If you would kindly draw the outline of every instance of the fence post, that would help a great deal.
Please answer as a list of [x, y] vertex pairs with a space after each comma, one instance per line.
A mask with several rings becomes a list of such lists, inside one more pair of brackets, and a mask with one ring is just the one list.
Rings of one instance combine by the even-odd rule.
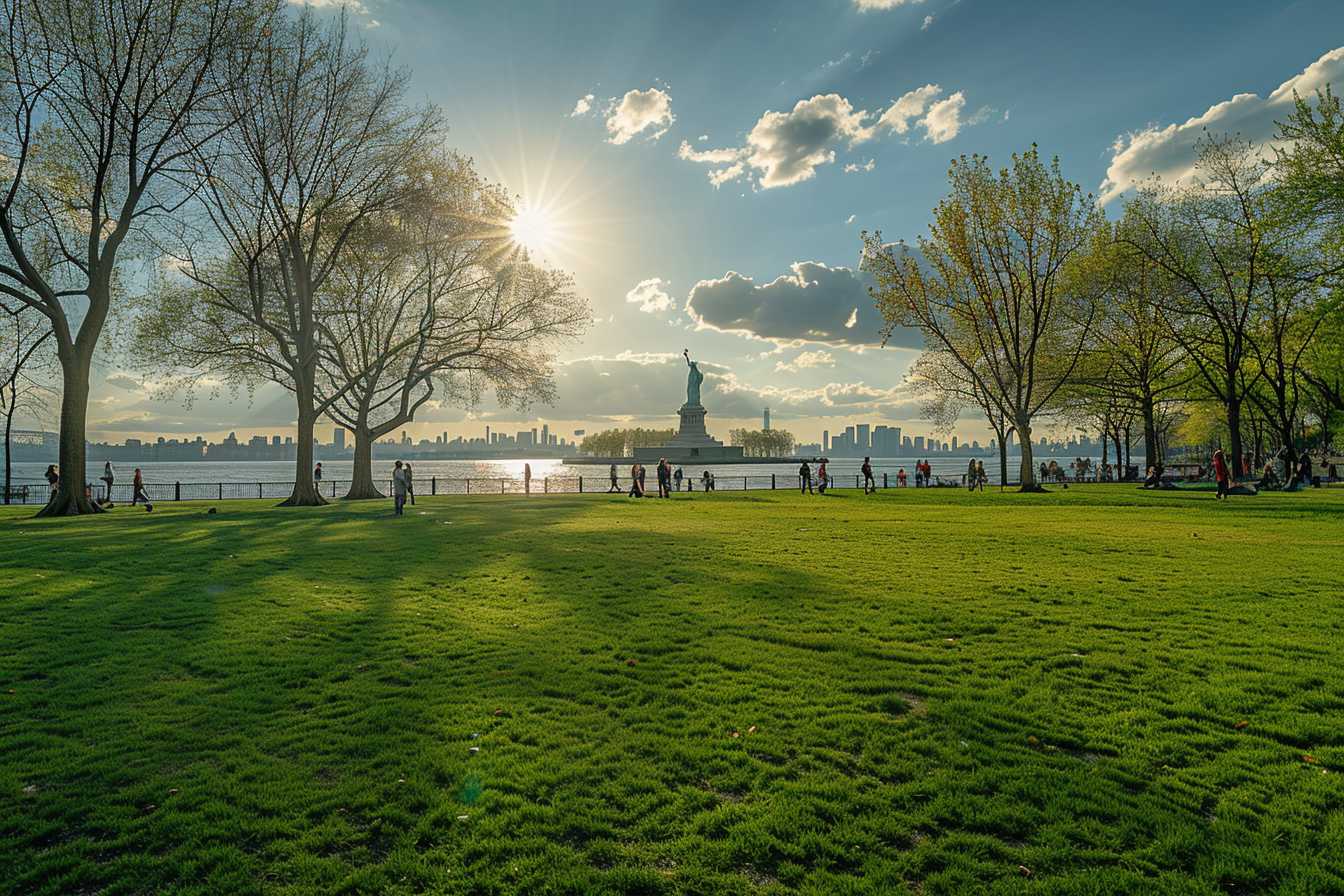
[[431, 480], [431, 494], [432, 496], [437, 494], [437, 477], [432, 475]]
[[181, 485], [180, 481], [175, 481], [175, 501], [181, 501]]
[[579, 475], [578, 480], [578, 489], [580, 494], [584, 493], [583, 492], [583, 477]]
[[883, 488], [886, 489], [889, 487], [888, 482], [888, 473], [884, 471], [883, 476]]
[[222, 495], [222, 483], [218, 483], [219, 496], [219, 500], [222, 500], [223, 496]]
[[776, 489], [776, 474], [772, 473], [771, 476], [771, 489], [774, 490]]
[[549, 477], [544, 477], [543, 482], [543, 493], [548, 495], [549, 491]]
[[464, 480], [465, 484], [465, 494], [468, 495], [470, 494], [470, 480], [471, 479], [467, 478]]
[[502, 476], [500, 480], [501, 486], [501, 495], [505, 494], [506, 480]]
[[748, 490], [748, 477], [743, 475], [743, 491]]
[[258, 482], [258, 497], [259, 499], [263, 497], [263, 483]]
[[855, 488], [861, 487], [860, 486], [860, 478], [859, 474], [855, 474]]

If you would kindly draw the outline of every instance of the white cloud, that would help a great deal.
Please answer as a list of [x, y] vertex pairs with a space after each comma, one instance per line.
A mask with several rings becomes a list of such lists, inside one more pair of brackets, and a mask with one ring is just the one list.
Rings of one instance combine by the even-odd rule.
[[846, 219], [845, 223], [848, 225], [854, 223], [856, 219], [856, 214], [852, 214]]
[[1305, 98], [1311, 98], [1317, 89], [1331, 83], [1338, 85], [1344, 82], [1344, 46], [1325, 54], [1263, 98], [1254, 93], [1242, 93], [1209, 107], [1206, 111], [1179, 124], [1155, 125], [1118, 137], [1112, 146], [1112, 157], [1099, 191], [1100, 202], [1108, 203], [1138, 182], [1155, 175], [1169, 182], [1179, 182], [1194, 173], [1197, 140], [1207, 132], [1235, 134], [1268, 150], [1275, 146], [1276, 122], [1291, 114], [1294, 91]]
[[301, 6], [309, 6], [322, 9], [334, 9], [347, 8], [352, 12], [361, 15], [368, 15], [369, 11], [366, 5], [360, 0], [288, 0], [290, 5]]
[[[880, 345], [884, 322], [867, 290], [874, 280], [867, 274], [810, 260], [792, 263], [789, 273], [759, 285], [751, 278], [730, 270], [721, 278], [697, 282], [687, 300], [686, 311], [698, 327], [745, 335], [778, 343], [817, 343], [851, 348]], [[900, 330], [894, 335], [892, 344], [911, 348], [922, 344], [917, 333]]]
[[796, 372], [800, 370], [823, 367], [835, 367], [835, 357], [830, 352], [822, 350], [800, 352], [791, 362], [780, 361], [776, 363], [775, 368], [776, 372]]
[[658, 140], [676, 119], [671, 110], [671, 96], [659, 88], [650, 88], [646, 90], [630, 90], [618, 101], [614, 101], [608, 110], [605, 124], [609, 135], [608, 142], [621, 146], [642, 133], [650, 140]]
[[920, 120], [934, 98], [941, 94], [941, 88], [935, 84], [927, 84], [922, 87], [909, 91], [896, 100], [882, 113], [875, 127], [888, 129], [897, 134], [907, 134], [912, 123]]
[[577, 100], [573, 109], [569, 117], [580, 117], [586, 115], [592, 109], [595, 98], [596, 97], [590, 93]]
[[759, 183], [765, 189], [795, 184], [812, 178], [819, 167], [835, 160], [835, 146], [846, 141], [857, 142], [867, 139], [869, 134], [863, 123], [868, 113], [854, 110], [849, 101], [840, 95], [832, 93], [801, 100], [788, 112], [766, 112], [752, 129], [747, 138], [748, 163], [761, 172]]
[[709, 172], [708, 176], [711, 183], [716, 189], [724, 184], [735, 180], [741, 177], [745, 172], [745, 166], [743, 162], [739, 161], [727, 167]]
[[672, 309], [675, 305], [675, 301], [665, 290], [671, 284], [660, 278], [650, 278], [642, 281], [626, 293], [626, 303], [639, 305], [639, 310], [646, 313], [661, 313]]
[[924, 0], [853, 0], [854, 6], [861, 12], [884, 11], [907, 5], [916, 5], [922, 3]]
[[936, 144], [944, 143], [956, 137], [962, 126], [961, 113], [965, 106], [965, 95], [959, 91], [944, 99], [933, 103], [923, 121], [929, 140]]
[[876, 163], [874, 159], [870, 159], [861, 164], [857, 163], [848, 163], [843, 168], [843, 173], [856, 173], [860, 171], [869, 172], [873, 171], [876, 167]]
[[689, 142], [683, 140], [678, 149], [678, 157], [684, 160], [701, 163], [720, 164], [725, 164], [739, 159], [742, 154], [742, 150], [735, 148], [713, 149], [698, 151], [693, 148]]
[[921, 28], [922, 32], [927, 30], [935, 23], [936, 17], [931, 14], [925, 16], [922, 23]]

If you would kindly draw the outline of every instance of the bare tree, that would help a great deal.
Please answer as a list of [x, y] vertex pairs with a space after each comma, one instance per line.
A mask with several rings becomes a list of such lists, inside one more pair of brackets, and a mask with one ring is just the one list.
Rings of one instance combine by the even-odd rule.
[[10, 504], [12, 487], [12, 431], [15, 418], [19, 413], [36, 418], [43, 415], [58, 395], [48, 384], [52, 358], [49, 353], [52, 332], [49, 320], [26, 305], [15, 302], [0, 302], [0, 412], [4, 418], [4, 504]]
[[342, 295], [329, 284], [352, 234], [370, 219], [395, 210], [407, 196], [409, 165], [419, 147], [437, 139], [438, 110], [409, 107], [404, 101], [408, 74], [372, 59], [366, 46], [354, 38], [344, 13], [324, 25], [309, 9], [270, 28], [256, 54], [235, 54], [226, 59], [222, 117], [231, 123], [216, 146], [193, 154], [209, 226], [201, 232], [188, 228], [170, 252], [186, 285], [165, 284], [141, 324], [141, 338], [167, 349], [166, 360], [188, 369], [182, 380], [190, 383], [210, 374], [236, 383], [266, 380], [280, 384], [295, 395], [297, 417], [295, 487], [282, 507], [326, 504], [313, 482], [314, 424], [345, 392], [339, 387], [319, 397], [319, 362], [324, 344], [335, 340], [326, 323]]
[[63, 384], [60, 423], [60, 486], [40, 515], [89, 513], [99, 509], [84, 495], [86, 423], [92, 357], [105, 324], [124, 298], [117, 288], [118, 261], [163, 219], [175, 212], [197, 187], [187, 160], [231, 122], [220, 113], [220, 82], [214, 75], [221, 55], [236, 52], [271, 14], [273, 3], [249, 0], [0, 0], [0, 23], [6, 36], [0, 54], [0, 74], [6, 122], [0, 141], [8, 184], [0, 201], [0, 293], [34, 308], [50, 321]]
[[1064, 267], [1088, 246], [1101, 219], [1093, 199], [1063, 177], [1057, 159], [1047, 166], [1034, 146], [996, 174], [983, 156], [954, 160], [949, 173], [951, 192], [935, 209], [929, 236], [918, 239], [918, 256], [903, 244], [886, 245], [879, 234], [866, 234], [863, 265], [879, 282], [871, 291], [890, 331], [897, 326], [919, 326], [929, 347], [947, 354], [974, 384], [973, 393], [984, 397], [1014, 427], [1021, 441], [1021, 489], [1039, 490], [1032, 461], [1032, 421], [1047, 410], [1061, 388], [1068, 382], [1086, 347], [1095, 312], [1092, 296], [1069, 289]]
[[395, 214], [369, 220], [349, 238], [342, 259], [334, 268], [331, 290], [340, 295], [324, 325], [333, 337], [320, 348], [319, 394], [339, 396], [325, 406], [327, 415], [354, 433], [354, 469], [348, 499], [381, 497], [372, 478], [372, 446], [377, 439], [411, 421], [419, 408], [432, 400], [473, 405], [484, 388], [492, 389], [500, 405], [518, 407], [553, 398], [552, 360], [557, 341], [577, 336], [589, 318], [588, 306], [574, 295], [569, 277], [531, 265], [512, 242], [505, 224], [513, 215], [506, 196], [480, 179], [468, 160], [449, 152], [432, 156], [414, 178], [413, 193]]

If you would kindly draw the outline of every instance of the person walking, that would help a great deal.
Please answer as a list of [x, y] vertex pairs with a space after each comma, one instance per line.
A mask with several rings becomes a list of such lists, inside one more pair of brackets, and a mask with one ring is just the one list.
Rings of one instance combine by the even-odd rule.
[[406, 472], [402, 461], [398, 460], [394, 465], [392, 480], [394, 495], [394, 515], [404, 515], [404, 507], [408, 493], [408, 488]]
[[622, 492], [618, 480], [618, 473], [616, 464], [612, 463], [609, 470], [610, 484], [608, 494]]
[[115, 478], [113, 468], [109, 459], [105, 463], [103, 474], [101, 480], [105, 483], [106, 489], [106, 501], [110, 502], [112, 498], [112, 490]]
[[137, 467], [134, 469], [133, 482], [133, 490], [132, 507], [138, 502], [143, 502], [146, 512], [152, 512], [153, 505], [144, 489], [144, 482], [141, 468]]
[[684, 477], [683, 469], [679, 466], [673, 474], [673, 479], [675, 487], [675, 491], [680, 492], [682, 489], [682, 485]]
[[1222, 448], [1216, 450], [1213, 456], [1213, 468], [1217, 488], [1216, 497], [1219, 501], [1225, 499], [1229, 492], [1230, 486], [1230, 473]]
[[813, 493], [811, 470], [809, 465], [805, 459], [800, 466], [798, 473], [800, 482], [800, 493]]
[[823, 458], [819, 463], [817, 473], [817, 484], [818, 494], [825, 495], [826, 491], [829, 486], [829, 479], [827, 467], [827, 461]]
[[403, 475], [406, 491], [406, 495], [411, 505], [415, 505], [415, 495], [413, 481], [413, 472], [410, 464], [406, 463], [403, 468]]
[[984, 491], [987, 480], [987, 474], [982, 460], [976, 462], [975, 480], [978, 485], [981, 492]]
[[530, 495], [530, 491], [532, 476], [532, 472], [530, 467], [530, 463], [525, 463], [523, 474], [525, 491], [525, 495]]
[[968, 467], [965, 479], [968, 491], [974, 491], [977, 483], [977, 478], [976, 461], [973, 459], [968, 462]]
[[643, 497], [646, 496], [646, 468], [642, 463], [638, 464], [639, 497]]
[[869, 495], [877, 491], [869, 456], [865, 456], [861, 468], [861, 472], [863, 477], [864, 493]]
[[631, 482], [631, 486], [627, 497], [642, 497], [642, 493], [640, 485], [640, 465], [636, 463], [630, 468]]

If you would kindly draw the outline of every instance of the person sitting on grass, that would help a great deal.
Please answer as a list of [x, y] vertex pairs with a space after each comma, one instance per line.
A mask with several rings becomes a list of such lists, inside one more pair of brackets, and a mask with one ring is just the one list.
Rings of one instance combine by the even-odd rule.
[[132, 486], [133, 490], [132, 507], [138, 502], [143, 502], [146, 512], [152, 512], [153, 506], [144, 488], [144, 482], [141, 468], [135, 467]]
[[1273, 489], [1278, 487], [1279, 483], [1274, 463], [1271, 459], [1265, 463], [1262, 470], [1262, 474], [1256, 485], [1257, 490]]
[[1144, 480], [1142, 484], [1141, 488], [1146, 489], [1156, 489], [1160, 488], [1160, 476], [1156, 466], [1149, 466]]

